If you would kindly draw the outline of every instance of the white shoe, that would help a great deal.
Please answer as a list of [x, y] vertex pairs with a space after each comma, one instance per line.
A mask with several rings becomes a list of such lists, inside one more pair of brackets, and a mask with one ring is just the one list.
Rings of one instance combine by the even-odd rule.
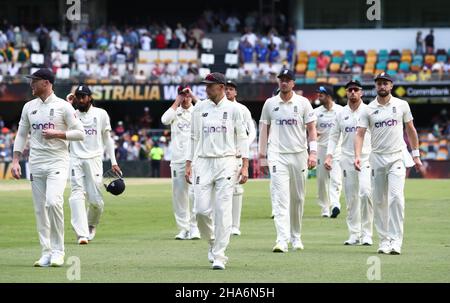
[[240, 236], [241, 234], [240, 230], [238, 228], [234, 227], [232, 229], [232, 235], [235, 235]]
[[389, 254], [391, 253], [391, 249], [390, 242], [382, 242], [379, 247], [377, 251], [378, 253], [383, 254]]
[[294, 239], [296, 240], [292, 240], [292, 247], [294, 251], [299, 250], [304, 250], [304, 246], [301, 240], [299, 239]]
[[88, 238], [84, 237], [78, 237], [78, 241], [77, 241], [79, 245], [84, 245], [88, 244], [89, 241]]
[[42, 255], [41, 257], [38, 261], [34, 262], [34, 267], [49, 267], [51, 263], [51, 255], [49, 254], [44, 254], [46, 255]]
[[368, 236], [364, 236], [362, 239], [362, 245], [366, 246], [370, 246], [374, 244], [373, 243], [372, 238]]
[[214, 257], [212, 251], [213, 248], [212, 245], [210, 245], [208, 251], [208, 261], [211, 263], [215, 262], [214, 261]]
[[278, 241], [274, 247], [273, 247], [272, 251], [275, 252], [280, 253], [278, 252], [284, 253], [288, 252], [288, 245], [285, 243], [279, 242]]
[[176, 240], [185, 240], [189, 239], [189, 231], [188, 231], [183, 230], [179, 232], [175, 237]]
[[400, 255], [401, 253], [401, 246], [394, 241], [392, 241], [391, 244], [391, 249], [390, 254], [393, 255]]
[[190, 239], [193, 240], [201, 239], [201, 236], [199, 231], [198, 228], [192, 228], [189, 234], [190, 235]]
[[52, 254], [51, 257], [50, 265], [53, 267], [60, 267], [64, 265], [64, 253], [57, 252]]
[[96, 234], [96, 227], [91, 225], [89, 227], [89, 234], [88, 241], [92, 241], [94, 238]]
[[344, 243], [344, 245], [356, 245], [360, 244], [360, 240], [358, 236], [354, 235], [351, 235], [348, 240], [347, 239]]
[[212, 265], [212, 269], [215, 270], [223, 270], [225, 269], [225, 265], [222, 261], [218, 260], [214, 260]]

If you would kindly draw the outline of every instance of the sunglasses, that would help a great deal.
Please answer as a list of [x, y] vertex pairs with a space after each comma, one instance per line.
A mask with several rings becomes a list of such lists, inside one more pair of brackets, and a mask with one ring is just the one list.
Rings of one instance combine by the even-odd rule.
[[360, 91], [360, 88], [356, 87], [351, 87], [353, 88], [348, 88], [347, 91], [350, 92], [356, 92]]

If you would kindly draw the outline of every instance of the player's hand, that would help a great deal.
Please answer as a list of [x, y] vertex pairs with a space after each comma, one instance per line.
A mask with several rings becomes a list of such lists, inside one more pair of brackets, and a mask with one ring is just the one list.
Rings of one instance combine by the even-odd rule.
[[61, 131], [53, 129], [45, 129], [42, 131], [42, 135], [45, 139], [49, 139], [60, 138], [60, 137], [62, 133]]
[[416, 172], [420, 172], [423, 166], [423, 165], [421, 161], [420, 157], [414, 157], [413, 160], [415, 164], [415, 166]]
[[361, 171], [361, 161], [360, 157], [355, 157], [354, 165], [356, 170], [359, 171]]
[[73, 93], [69, 93], [66, 97], [66, 101], [67, 101], [71, 104], [72, 104], [75, 98], [75, 95]]
[[16, 179], [20, 179], [21, 175], [21, 168], [19, 163], [17, 162], [13, 162], [12, 166], [11, 171], [12, 176]]
[[184, 99], [185, 96], [181, 94], [177, 95], [177, 96], [175, 100], [175, 103], [177, 106], [181, 104]]
[[192, 173], [192, 169], [191, 162], [189, 161], [186, 162], [185, 175], [185, 179], [188, 184], [192, 184], [191, 179]]
[[113, 172], [114, 172], [120, 176], [122, 176], [122, 172], [119, 166], [117, 165], [112, 165], [112, 168]]
[[332, 157], [331, 155], [327, 155], [326, 160], [325, 158], [324, 166], [327, 170], [331, 170], [332, 168]]
[[266, 156], [260, 154], [259, 157], [259, 164], [260, 170], [264, 175], [268, 175], [269, 174], [269, 170], [268, 163]]
[[247, 166], [243, 166], [240, 171], [239, 174], [239, 184], [243, 184], [247, 182], [249, 175], [248, 171], [248, 167]]
[[310, 152], [310, 153], [308, 157], [308, 169], [310, 170], [315, 168], [317, 164], [317, 153], [315, 152]]

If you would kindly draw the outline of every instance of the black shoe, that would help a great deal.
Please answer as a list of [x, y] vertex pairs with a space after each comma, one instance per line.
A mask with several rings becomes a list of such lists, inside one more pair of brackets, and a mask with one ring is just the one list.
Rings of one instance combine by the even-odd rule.
[[274, 215], [273, 216], [272, 214], [271, 219], [274, 219]]
[[334, 207], [332, 210], [332, 214], [331, 214], [330, 218], [337, 218], [337, 217], [340, 213], [340, 209], [338, 207]]

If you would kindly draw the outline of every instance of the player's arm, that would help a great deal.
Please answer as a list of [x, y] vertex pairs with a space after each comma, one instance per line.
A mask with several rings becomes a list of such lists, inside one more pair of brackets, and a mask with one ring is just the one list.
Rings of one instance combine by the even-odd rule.
[[194, 105], [199, 101], [201, 100], [194, 94], [190, 88], [186, 88], [183, 90], [183, 94], [184, 93], [188, 96], [192, 98], [192, 102]]
[[183, 100], [183, 96], [178, 94], [175, 100], [169, 109], [162, 115], [161, 120], [162, 124], [167, 125], [169, 125], [175, 120], [176, 116], [176, 111], [179, 106]]
[[185, 178], [187, 183], [192, 184], [191, 180], [192, 172], [192, 162], [195, 157], [195, 153], [197, 144], [200, 139], [199, 135], [197, 132], [197, 127], [198, 129], [197, 123], [200, 121], [197, 121], [197, 107], [195, 107], [193, 113], [192, 111], [191, 126], [191, 135], [189, 145], [188, 153], [186, 161], [185, 170]]
[[269, 108], [266, 101], [263, 107], [261, 117], [259, 123], [259, 134], [258, 151], [258, 155], [259, 165], [262, 172], [267, 175], [268, 173], [267, 150], [271, 119]]
[[332, 165], [333, 155], [335, 151], [340, 138], [341, 133], [340, 128], [339, 120], [340, 120], [338, 115], [335, 121], [334, 120], [334, 125], [331, 129], [330, 131], [328, 143], [327, 148], [326, 158], [324, 163], [324, 167], [328, 170], [332, 170]]
[[356, 170], [359, 171], [361, 170], [361, 155], [363, 143], [366, 131], [366, 127], [359, 127], [358, 126], [356, 135], [354, 140], [354, 144], [355, 160], [354, 165]]
[[14, 141], [13, 154], [13, 158], [11, 172], [12, 176], [16, 179], [19, 179], [21, 176], [21, 170], [19, 162], [22, 156], [23, 151], [25, 148], [29, 131], [30, 131], [30, 126], [27, 114], [28, 105], [25, 105], [22, 111], [21, 118], [19, 123], [19, 127]]
[[52, 129], [47, 129], [42, 131], [42, 134], [45, 139], [61, 139], [71, 141], [80, 141], [84, 140], [85, 136], [84, 128], [80, 120], [76, 118], [76, 114], [75, 111], [71, 105], [67, 105], [64, 109], [65, 110], [64, 117], [65, 124], [67, 125], [68, 129], [67, 131], [58, 130]]
[[412, 154], [413, 160], [415, 164], [416, 171], [418, 171], [422, 168], [422, 163], [420, 159], [419, 144], [418, 136], [412, 120], [405, 124], [406, 133], [408, 137], [412, 151]]
[[247, 108], [246, 113], [246, 118], [245, 116], [247, 129], [248, 134], [248, 138], [249, 146], [251, 145], [256, 138], [256, 129], [254, 120], [252, 119], [250, 111]]
[[122, 173], [116, 159], [114, 141], [111, 136], [111, 130], [109, 129], [105, 129], [102, 133], [102, 140], [107, 154], [110, 159], [111, 163], [112, 169], [116, 174], [122, 175]]
[[236, 140], [237, 144], [237, 148], [240, 152], [242, 159], [242, 165], [241, 169], [239, 173], [239, 184], [243, 184], [247, 182], [249, 174], [248, 173], [249, 163], [248, 159], [249, 155], [249, 142], [247, 132], [247, 128], [243, 116], [236, 106], [235, 108], [234, 120]]
[[304, 113], [303, 120], [305, 121], [307, 130], [309, 150], [308, 163], [308, 169], [313, 169], [317, 164], [317, 132], [316, 125], [317, 117], [309, 101], [306, 100]]

